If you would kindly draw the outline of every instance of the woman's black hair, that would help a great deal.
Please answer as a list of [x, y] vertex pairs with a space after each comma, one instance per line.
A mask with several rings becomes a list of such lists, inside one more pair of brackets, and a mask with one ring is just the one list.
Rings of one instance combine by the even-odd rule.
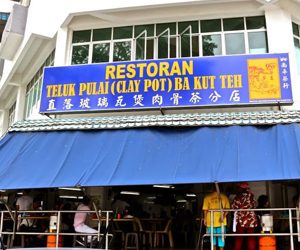
[[88, 196], [84, 196], [82, 200], [82, 203], [85, 205], [89, 205], [91, 200], [90, 199]]
[[265, 207], [265, 205], [269, 200], [268, 196], [266, 195], [261, 195], [259, 196], [257, 202], [258, 200], [258, 207]]

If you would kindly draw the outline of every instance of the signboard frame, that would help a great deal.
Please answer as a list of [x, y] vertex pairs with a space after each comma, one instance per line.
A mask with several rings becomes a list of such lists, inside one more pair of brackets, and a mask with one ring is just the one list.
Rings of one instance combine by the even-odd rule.
[[44, 114], [94, 112], [102, 112], [157, 109], [194, 108], [231, 107], [271, 105], [289, 105], [293, 104], [289, 59], [289, 55], [285, 53], [272, 54], [221, 56], [189, 58], [166, 59], [79, 65], [52, 67], [44, 67], [44, 74], [41, 97], [40, 113]]

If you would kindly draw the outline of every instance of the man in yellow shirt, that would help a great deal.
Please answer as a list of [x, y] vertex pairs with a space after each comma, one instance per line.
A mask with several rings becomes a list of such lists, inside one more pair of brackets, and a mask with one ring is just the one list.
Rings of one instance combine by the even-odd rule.
[[[211, 233], [211, 230], [213, 230], [213, 234], [221, 234], [222, 232], [226, 233], [227, 218], [226, 220], [227, 213], [226, 211], [220, 212], [213, 212], [213, 223], [211, 223], [211, 213], [208, 211], [213, 209], [217, 210], [228, 209], [230, 208], [230, 204], [229, 200], [227, 196], [221, 193], [219, 195], [215, 188], [213, 188], [211, 193], [205, 196], [203, 203], [203, 207], [202, 207], [204, 214], [204, 223], [207, 228], [207, 233]], [[213, 241], [214, 249], [215, 250], [218, 248], [216, 246], [217, 244], [220, 250], [224, 250], [225, 243], [224, 239], [220, 236], [216, 237], [213, 237]]]

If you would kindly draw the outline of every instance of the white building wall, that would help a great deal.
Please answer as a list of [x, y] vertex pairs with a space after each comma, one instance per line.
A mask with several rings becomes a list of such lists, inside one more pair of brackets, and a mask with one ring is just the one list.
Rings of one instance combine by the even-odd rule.
[[[295, 20], [295, 13], [300, 13], [300, 4], [293, 0], [286, 0], [274, 1], [276, 4], [263, 4], [259, 1], [252, 0], [234, 1], [204, 0], [199, 1], [169, 0], [133, 0], [127, 1], [119, 0], [109, 1], [87, 0], [54, 0], [50, 1], [40, 0], [31, 0], [24, 39], [13, 61], [6, 61], [3, 76], [0, 82], [0, 102], [4, 108], [9, 109], [7, 105], [10, 93], [5, 90], [9, 85], [17, 83], [21, 86], [26, 86], [40, 66], [55, 47], [55, 66], [70, 64], [71, 33], [75, 30], [141, 24], [164, 22], [198, 20], [220, 18], [262, 15], [266, 17], [269, 48], [270, 53], [288, 52], [290, 56], [292, 84], [295, 104], [292, 106], [284, 107], [284, 109], [299, 109], [300, 102], [299, 85], [300, 75], [297, 73], [292, 34], [291, 20]], [[277, 107], [264, 107], [260, 108], [247, 107], [234, 109], [222, 108], [217, 111], [223, 111], [268, 110], [277, 109]], [[15, 117], [22, 119], [24, 112], [19, 107]], [[32, 117], [41, 118], [41, 116], [36, 114]], [[16, 86], [13, 91], [17, 93], [18, 89]], [[192, 112], [195, 110], [185, 110], [184, 112]], [[17, 107], [24, 105], [24, 100], [22, 105], [17, 103]], [[210, 110], [200, 110], [205, 112]], [[154, 111], [146, 111], [149, 113]]]
[[292, 26], [291, 24], [293, 20], [291, 14], [286, 10], [278, 7], [270, 6], [265, 8], [265, 14], [267, 27], [267, 31], [269, 44], [269, 53], [289, 53], [290, 61], [292, 88], [294, 102], [293, 106], [284, 107], [284, 109], [300, 109], [300, 95], [297, 93], [300, 93], [300, 85], [296, 83], [300, 80], [299, 78], [300, 76], [296, 69], [296, 61], [293, 36]]
[[10, 0], [1, 0], [0, 5], [0, 12], [10, 13], [12, 8], [12, 6], [17, 2], [14, 2]]
[[[141, 13], [147, 9], [152, 8], [150, 9], [160, 6], [179, 5], [201, 3], [217, 2], [213, 0], [208, 1], [202, 0], [198, 1], [178, 0], [129, 0], [125, 1], [121, 0], [108, 1], [88, 0], [55, 0], [49, 1], [31, 0], [31, 3], [28, 15], [29, 17], [27, 23], [28, 31], [25, 38], [29, 36], [32, 33], [39, 34], [48, 37], [53, 37], [56, 33], [59, 27], [63, 25], [66, 21], [74, 16], [81, 16], [87, 14], [106, 18], [106, 12], [122, 11], [127, 12], [139, 8]], [[47, 29], [43, 28], [47, 26]]]

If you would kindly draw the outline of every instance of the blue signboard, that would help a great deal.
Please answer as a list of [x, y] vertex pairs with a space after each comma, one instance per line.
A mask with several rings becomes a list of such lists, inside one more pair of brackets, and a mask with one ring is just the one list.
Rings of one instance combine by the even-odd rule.
[[265, 54], [261, 55], [250, 55], [228, 56], [155, 60], [79, 65], [56, 67], [45, 67], [42, 91], [40, 113], [55, 113], [139, 109], [189, 107], [226, 106], [256, 105], [261, 104], [289, 104], [293, 103], [291, 88], [290, 70], [288, 54]]

